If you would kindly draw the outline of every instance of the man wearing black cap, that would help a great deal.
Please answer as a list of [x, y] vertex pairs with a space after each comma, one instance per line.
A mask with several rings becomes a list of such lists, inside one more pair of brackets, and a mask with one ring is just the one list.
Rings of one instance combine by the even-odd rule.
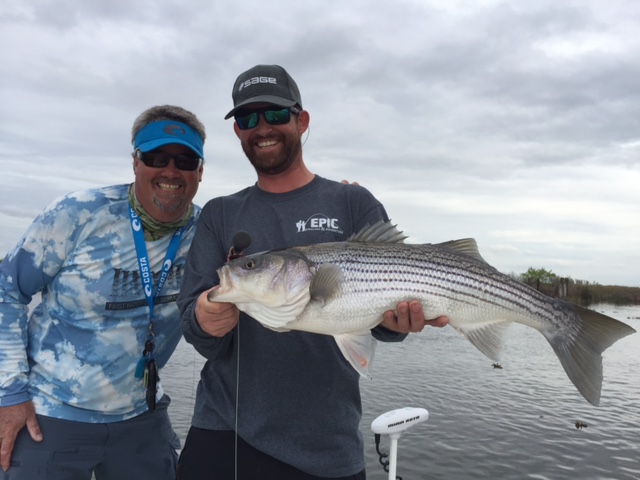
[[[191, 204], [203, 175], [204, 127], [194, 114], [178, 106], [162, 105], [145, 110], [135, 121], [132, 131], [134, 183], [91, 189], [66, 195], [49, 206], [38, 217], [0, 264], [0, 466], [6, 473], [0, 476], [7, 480], [89, 480], [94, 473], [96, 480], [174, 480], [179, 443], [166, 413], [170, 400], [164, 393], [157, 372], [165, 365], [181, 337], [176, 300], [200, 208]], [[27, 314], [32, 297], [42, 294], [42, 302]]]
[[[250, 232], [252, 242], [244, 254], [290, 246], [344, 240], [367, 225], [388, 218], [383, 206], [365, 188], [331, 181], [313, 174], [303, 162], [301, 137], [309, 127], [309, 113], [304, 110], [298, 86], [282, 67], [275, 65], [258, 65], [239, 75], [233, 89], [234, 108], [224, 118], [235, 117], [234, 130], [246, 155], [257, 172], [258, 183], [235, 194], [210, 200], [203, 209], [189, 256], [185, 280], [178, 300], [185, 339], [209, 360], [201, 373], [192, 425], [179, 461], [178, 480], [233, 479], [365, 479], [362, 434], [358, 431], [361, 415], [359, 375], [344, 358], [332, 337], [297, 331], [278, 333], [265, 328], [231, 304], [207, 301], [207, 291], [219, 282], [215, 270], [224, 263], [235, 233], [242, 230]], [[371, 331], [375, 338], [385, 341], [402, 341], [408, 332], [420, 332], [426, 324], [441, 326], [447, 323], [445, 317], [426, 323], [420, 304], [403, 302], [397, 307], [398, 317], [391, 311], [385, 313], [383, 324]]]

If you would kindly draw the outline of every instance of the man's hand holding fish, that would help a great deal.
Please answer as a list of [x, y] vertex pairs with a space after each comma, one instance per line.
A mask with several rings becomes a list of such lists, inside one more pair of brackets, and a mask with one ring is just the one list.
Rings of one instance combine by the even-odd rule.
[[388, 329], [402, 333], [417, 333], [422, 331], [426, 325], [440, 328], [446, 326], [449, 320], [447, 316], [441, 316], [431, 320], [425, 319], [421, 303], [417, 299], [410, 302], [400, 302], [397, 307], [395, 313], [392, 309], [383, 314], [383, 320], [380, 325]]
[[212, 302], [207, 299], [209, 292], [218, 288], [218, 285], [208, 291], [204, 292], [199, 296], [195, 309], [195, 315], [199, 325], [203, 331], [214, 337], [222, 337], [233, 330], [237, 324], [239, 319], [239, 311], [236, 305], [232, 303], [222, 302]]

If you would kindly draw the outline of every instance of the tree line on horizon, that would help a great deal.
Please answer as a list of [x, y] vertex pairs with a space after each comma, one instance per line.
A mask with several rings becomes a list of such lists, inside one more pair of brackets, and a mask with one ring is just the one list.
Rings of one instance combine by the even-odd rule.
[[511, 274], [511, 276], [549, 296], [563, 299], [586, 307], [592, 304], [606, 303], [619, 306], [626, 305], [640, 305], [640, 287], [632, 287], [609, 285], [602, 285], [598, 283], [584, 280], [575, 280], [570, 277], [562, 277], [544, 268], [536, 268], [530, 267], [526, 272], [519, 274]]

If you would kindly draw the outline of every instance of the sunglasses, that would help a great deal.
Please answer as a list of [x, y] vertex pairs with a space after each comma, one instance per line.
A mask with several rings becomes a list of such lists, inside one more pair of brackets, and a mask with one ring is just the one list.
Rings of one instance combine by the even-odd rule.
[[277, 109], [272, 107], [266, 107], [266, 108], [255, 110], [249, 113], [239, 114], [234, 116], [238, 126], [242, 130], [246, 130], [254, 128], [258, 125], [260, 113], [264, 118], [269, 125], [282, 125], [290, 123], [291, 113], [297, 114], [301, 111], [295, 107]]
[[202, 163], [202, 159], [196, 155], [177, 154], [159, 151], [143, 152], [136, 150], [136, 157], [148, 167], [155, 168], [163, 168], [169, 165], [170, 160], [173, 159], [176, 168], [185, 171], [193, 171], [198, 169]]

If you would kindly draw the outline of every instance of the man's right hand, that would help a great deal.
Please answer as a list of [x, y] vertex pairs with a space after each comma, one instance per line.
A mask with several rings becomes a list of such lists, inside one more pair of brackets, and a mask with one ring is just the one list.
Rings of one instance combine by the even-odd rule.
[[28, 402], [6, 407], [0, 407], [0, 465], [5, 472], [9, 469], [14, 446], [18, 432], [26, 425], [32, 439], [37, 442], [41, 442], [43, 438], [35, 413], [35, 409], [32, 402]]
[[236, 305], [231, 303], [215, 302], [208, 300], [207, 296], [210, 291], [219, 287], [217, 286], [212, 289], [204, 292], [198, 297], [195, 309], [195, 315], [199, 325], [207, 333], [215, 337], [222, 337], [231, 331], [237, 324], [239, 320], [239, 311]]

